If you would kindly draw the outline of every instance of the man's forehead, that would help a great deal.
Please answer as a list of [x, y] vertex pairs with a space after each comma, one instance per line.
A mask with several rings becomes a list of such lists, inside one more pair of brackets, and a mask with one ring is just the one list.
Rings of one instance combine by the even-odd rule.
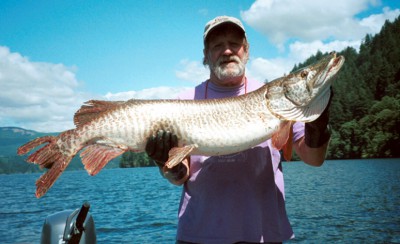
[[218, 39], [227, 37], [232, 38], [238, 39], [245, 38], [244, 32], [239, 28], [236, 26], [232, 24], [226, 23], [228, 24], [225, 24], [216, 28], [210, 32], [207, 38], [207, 42], [212, 42]]

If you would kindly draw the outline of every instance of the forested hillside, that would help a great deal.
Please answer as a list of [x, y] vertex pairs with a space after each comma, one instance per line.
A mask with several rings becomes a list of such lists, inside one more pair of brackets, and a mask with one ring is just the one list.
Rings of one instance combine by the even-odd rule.
[[[399, 137], [400, 123], [400, 20], [399, 17], [393, 22], [387, 21], [382, 28], [380, 33], [374, 36], [367, 35], [364, 39], [359, 51], [352, 48], [348, 48], [338, 54], [345, 56], [346, 60], [344, 65], [333, 85], [334, 95], [330, 111], [333, 135], [328, 154], [329, 159], [367, 158], [400, 157], [400, 141]], [[324, 54], [319, 52], [303, 63], [295, 66], [294, 70], [312, 63], [321, 58]]]
[[0, 130], [0, 173], [34, 172], [38, 170], [36, 165], [28, 164], [23, 162], [23, 158], [17, 155], [16, 152], [18, 145], [22, 145], [28, 141], [40, 136], [45, 136], [50, 134], [40, 133], [30, 130], [25, 130], [20, 128], [12, 127], [2, 127]]

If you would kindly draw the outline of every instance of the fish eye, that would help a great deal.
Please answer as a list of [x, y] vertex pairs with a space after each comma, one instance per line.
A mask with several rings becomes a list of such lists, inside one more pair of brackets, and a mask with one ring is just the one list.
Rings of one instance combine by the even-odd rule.
[[300, 73], [301, 78], [306, 78], [308, 75], [308, 71], [304, 70]]

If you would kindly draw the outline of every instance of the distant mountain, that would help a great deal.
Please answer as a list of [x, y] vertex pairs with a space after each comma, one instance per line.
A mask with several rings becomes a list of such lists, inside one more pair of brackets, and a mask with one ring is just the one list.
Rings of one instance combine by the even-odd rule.
[[14, 156], [16, 155], [16, 151], [19, 146], [31, 140], [41, 136], [50, 135], [54, 135], [57, 133], [42, 133], [31, 130], [28, 130], [16, 127], [0, 127], [0, 157], [10, 156]]
[[[46, 133], [38, 132], [17, 127], [0, 127], [0, 174], [21, 173], [41, 172], [42, 170], [36, 165], [25, 162], [26, 155], [21, 156], [17, 155], [17, 151], [18, 147], [38, 137], [49, 135], [56, 135], [59, 133]], [[67, 170], [74, 170], [83, 169], [83, 166], [79, 157], [80, 156], [75, 156], [70, 165], [68, 166]], [[119, 158], [113, 160], [106, 165], [106, 168], [114, 168], [119, 167]]]

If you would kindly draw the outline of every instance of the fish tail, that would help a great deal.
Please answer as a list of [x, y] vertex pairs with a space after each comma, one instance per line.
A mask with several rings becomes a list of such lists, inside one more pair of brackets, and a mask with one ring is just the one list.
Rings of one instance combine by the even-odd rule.
[[33, 140], [29, 142], [18, 148], [18, 152], [17, 150], [18, 155], [22, 155], [27, 153], [33, 149], [43, 144], [48, 143], [50, 143], [49, 144], [43, 147], [32, 154], [28, 157], [26, 161], [32, 163], [38, 164], [41, 168], [51, 168], [53, 163], [54, 163], [54, 156], [58, 155], [54, 155], [54, 151], [53, 150], [56, 145], [55, 144], [57, 137], [53, 136], [46, 136], [44, 137], [40, 137]]
[[47, 136], [38, 138], [29, 142], [18, 148], [18, 154], [20, 155], [25, 154], [33, 149], [38, 146], [49, 143], [30, 155], [26, 160], [27, 162], [37, 164], [42, 168], [49, 168], [36, 182], [37, 189], [36, 190], [36, 197], [39, 198], [44, 195], [69, 164], [71, 160], [76, 153], [68, 153], [65, 149], [61, 149], [57, 143], [59, 138], [69, 134], [68, 132], [63, 133], [58, 136]]
[[22, 155], [25, 154], [34, 148], [44, 143], [49, 142], [49, 143], [53, 141], [55, 137], [53, 136], [43, 136], [45, 137], [40, 137], [33, 140], [19, 147], [17, 151], [18, 155]]

